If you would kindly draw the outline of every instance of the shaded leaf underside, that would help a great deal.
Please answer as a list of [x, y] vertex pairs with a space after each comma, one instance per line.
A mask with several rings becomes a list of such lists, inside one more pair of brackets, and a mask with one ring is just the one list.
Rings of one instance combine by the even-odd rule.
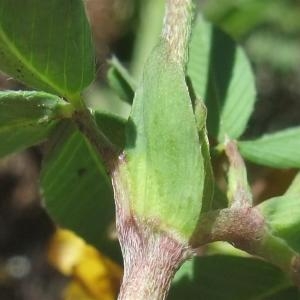
[[209, 300], [251, 300], [282, 299], [297, 300], [297, 289], [291, 286], [291, 284], [282, 272], [275, 267], [261, 260], [250, 258], [222, 255], [209, 256], [199, 257], [185, 263], [175, 276], [168, 299], [171, 300], [179, 300], [183, 299], [196, 300], [202, 299]]
[[[48, 211], [54, 219], [59, 225], [70, 229], [74, 231], [88, 242], [99, 248], [109, 256], [114, 258], [120, 261], [120, 251], [115, 237], [114, 220], [114, 202], [112, 186], [103, 164], [98, 154], [86, 138], [67, 120], [57, 128], [54, 135], [51, 140], [47, 155], [44, 161], [41, 176], [41, 182], [43, 194]], [[95, 118], [98, 124], [111, 141], [121, 148], [124, 143], [124, 120], [104, 113], [95, 112]]]

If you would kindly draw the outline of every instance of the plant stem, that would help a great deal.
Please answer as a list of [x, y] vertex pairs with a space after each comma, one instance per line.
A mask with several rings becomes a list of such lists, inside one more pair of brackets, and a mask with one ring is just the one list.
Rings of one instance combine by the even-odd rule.
[[126, 162], [121, 154], [118, 166], [113, 172], [112, 176], [116, 205], [117, 227], [121, 248], [124, 260], [124, 275], [118, 300], [156, 300], [165, 299], [168, 292], [171, 281], [176, 271], [188, 256], [191, 255], [189, 248], [165, 232], [160, 231], [155, 223], [144, 220], [140, 220], [132, 215], [130, 208], [129, 197], [126, 186], [124, 186], [124, 181], [118, 169]]
[[299, 254], [289, 247], [289, 246], [285, 241], [280, 238], [275, 236], [270, 232], [266, 229], [263, 239], [258, 242], [256, 246], [252, 251], [252, 254], [257, 255], [264, 258], [268, 261], [276, 265], [281, 269], [288, 274], [294, 283], [300, 288], [300, 258]]
[[163, 27], [162, 36], [168, 43], [169, 47], [170, 56], [176, 61], [185, 66], [188, 57], [188, 53], [187, 49], [191, 31], [191, 26], [193, 18], [193, 5], [192, 0], [166, 0], [166, 10]]
[[201, 215], [200, 220], [197, 226], [198, 230], [194, 233], [190, 243], [194, 249], [205, 244], [216, 241], [227, 241], [235, 246], [248, 252], [254, 248], [258, 240], [263, 238], [265, 231], [265, 223], [263, 218], [258, 210], [245, 205], [244, 207], [232, 207], [208, 212]]
[[289, 247], [285, 241], [271, 233], [259, 211], [255, 208], [245, 206], [243, 207], [233, 207], [209, 212], [202, 215], [199, 222], [198, 231], [190, 242], [193, 247], [198, 247], [205, 244], [216, 241], [225, 241], [230, 243], [236, 247], [249, 253], [263, 258], [277, 266], [290, 276], [293, 282], [300, 287], [300, 258], [299, 254]]
[[[112, 173], [112, 178], [116, 205], [117, 227], [119, 238], [124, 260], [124, 276], [119, 296], [119, 300], [155, 300], [165, 299], [169, 289], [171, 281], [176, 271], [179, 267], [191, 254], [190, 248], [185, 243], [174, 237], [168, 232], [163, 231], [159, 228], [161, 220], [155, 220], [141, 219], [132, 212], [131, 208], [130, 197], [126, 183], [126, 157], [120, 155], [118, 163]], [[167, 0], [162, 38], [166, 41], [168, 54], [171, 61], [177, 63], [184, 67], [186, 62], [188, 43], [193, 15], [192, 6], [192, 0]], [[182, 72], [183, 79], [184, 81], [184, 73]]]
[[81, 109], [74, 112], [73, 118], [77, 125], [79, 129], [85, 136], [99, 154], [105, 164], [108, 171], [112, 170], [114, 166], [114, 162], [117, 158], [117, 152], [114, 146], [102, 132], [98, 127], [91, 112], [85, 107]]
[[[184, 260], [185, 251], [181, 245], [171, 238], [163, 234], [156, 235], [152, 232], [149, 232], [149, 236], [145, 236], [145, 232], [135, 231], [132, 227], [128, 227], [128, 231], [129, 235], [124, 236], [127, 240], [123, 245], [124, 263], [126, 267], [118, 300], [156, 300], [165, 299], [169, 290], [171, 281], [176, 271]], [[127, 250], [124, 249], [125, 246]]]

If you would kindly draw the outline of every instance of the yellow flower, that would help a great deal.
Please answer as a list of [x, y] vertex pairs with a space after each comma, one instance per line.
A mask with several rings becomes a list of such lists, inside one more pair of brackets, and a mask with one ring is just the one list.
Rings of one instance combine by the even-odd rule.
[[63, 274], [72, 278], [71, 282], [65, 290], [64, 295], [64, 300], [111, 300], [116, 299], [118, 292], [122, 275], [122, 269], [108, 258], [101, 254], [100, 252], [90, 245], [86, 244], [84, 240], [68, 230], [58, 229], [50, 241], [48, 253], [49, 262]]

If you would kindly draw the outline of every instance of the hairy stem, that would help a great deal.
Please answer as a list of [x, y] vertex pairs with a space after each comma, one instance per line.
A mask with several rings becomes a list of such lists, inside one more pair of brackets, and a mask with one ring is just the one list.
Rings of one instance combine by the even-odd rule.
[[290, 276], [293, 282], [300, 287], [300, 258], [299, 254], [289, 247], [285, 241], [278, 237], [274, 236], [268, 227], [259, 211], [255, 208], [246, 205], [243, 207], [234, 207], [213, 211], [203, 214], [200, 220], [198, 231], [195, 236], [190, 242], [193, 247], [198, 247], [205, 244], [216, 241], [225, 241], [230, 243], [236, 247], [249, 253], [263, 258], [277, 266]]
[[264, 235], [262, 239], [257, 242], [256, 246], [252, 250], [252, 254], [257, 255], [276, 265], [289, 275], [292, 281], [300, 288], [300, 258], [299, 254], [289, 247], [289, 246], [285, 241], [280, 238], [273, 235], [270, 231], [266, 230]]
[[193, 17], [193, 5], [192, 0], [166, 0], [166, 10], [163, 27], [162, 36], [167, 42], [169, 46], [169, 52], [171, 57], [176, 61], [185, 67], [187, 61], [188, 53], [187, 49], [191, 31], [191, 25]]
[[130, 222], [124, 227], [126, 235], [122, 236], [127, 240], [123, 240], [123, 248], [125, 270], [122, 284], [118, 300], [156, 300], [165, 299], [168, 293], [171, 281], [176, 271], [184, 260], [185, 249], [178, 242], [164, 234], [156, 234], [150, 231], [147, 234], [147, 227], [145, 226], [146, 231], [140, 230], [141, 226], [135, 227], [134, 222]]
[[[124, 276], [119, 296], [119, 300], [155, 300], [165, 299], [169, 289], [171, 281], [177, 269], [191, 253], [190, 248], [176, 237], [171, 236], [171, 234], [160, 229], [160, 220], [139, 219], [131, 210], [130, 197], [126, 183], [126, 158], [121, 155], [115, 169], [112, 172], [112, 177], [116, 206], [117, 229], [124, 260]], [[178, 63], [183, 67], [185, 66], [187, 55], [188, 42], [193, 14], [192, 7], [192, 0], [166, 0], [166, 10], [162, 38], [167, 42], [167, 49], [170, 61]]]
[[201, 215], [199, 223], [197, 227], [198, 231], [193, 234], [190, 244], [195, 248], [214, 241], [226, 241], [234, 245], [238, 248], [248, 251], [254, 247], [257, 241], [262, 239], [265, 231], [265, 222], [259, 211], [250, 207], [245, 205], [244, 207], [234, 207], [211, 211]]
[[118, 300], [156, 300], [165, 299], [169, 289], [171, 281], [176, 271], [186, 258], [192, 254], [189, 247], [184, 245], [169, 234], [158, 229], [154, 221], [141, 220], [132, 215], [126, 186], [118, 168], [122, 167], [125, 162], [125, 158], [120, 154], [118, 167], [112, 173], [112, 177], [116, 206], [116, 220], [119, 239], [124, 260], [124, 275]]

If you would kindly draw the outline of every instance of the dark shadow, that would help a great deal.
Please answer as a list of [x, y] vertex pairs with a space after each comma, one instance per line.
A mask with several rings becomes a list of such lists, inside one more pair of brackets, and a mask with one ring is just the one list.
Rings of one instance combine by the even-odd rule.
[[108, 113], [104, 113], [97, 110], [94, 114], [95, 120], [97, 124], [106, 137], [116, 146], [120, 149], [123, 150], [125, 146], [125, 134], [126, 120], [115, 116]]
[[125, 129], [126, 135], [126, 147], [127, 149], [131, 149], [135, 147], [137, 135], [137, 131], [136, 126], [133, 121], [131, 117], [129, 117], [129, 118], [126, 125], [126, 131]]
[[275, 292], [271, 297], [265, 299], [297, 299], [297, 288], [284, 286], [281, 292], [278, 288], [286, 282], [286, 277], [277, 267], [258, 259], [225, 255], [212, 255], [210, 256], [198, 257], [186, 263], [188, 264], [183, 266], [181, 272], [186, 268], [185, 275], [182, 272], [182, 277], [175, 282], [173, 284], [168, 297], [169, 300], [180, 300], [184, 299], [193, 300], [245, 300], [256, 299], [260, 296], [273, 291]]
[[220, 115], [223, 109], [225, 102], [224, 102], [227, 94], [233, 70], [236, 52], [235, 42], [225, 33], [214, 27], [212, 31], [211, 42], [211, 49], [209, 61], [209, 66], [208, 79], [205, 96], [205, 100], [208, 111], [208, 117], [207, 124], [209, 133], [215, 137], [218, 136], [220, 123]]
[[189, 94], [192, 104], [193, 110], [195, 113], [195, 106], [196, 100], [197, 98], [196, 93], [194, 88], [190, 77], [188, 76], [186, 76], [186, 82], [188, 89]]

